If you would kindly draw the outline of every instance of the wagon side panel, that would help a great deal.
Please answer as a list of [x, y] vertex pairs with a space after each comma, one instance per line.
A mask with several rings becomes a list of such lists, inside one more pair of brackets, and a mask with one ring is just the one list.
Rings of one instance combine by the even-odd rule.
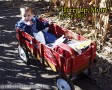
[[19, 42], [20, 45], [24, 45], [32, 54], [33, 55], [35, 55], [35, 49], [34, 51], [35, 48], [33, 44], [33, 40], [34, 38], [32, 36], [21, 30], [17, 30], [17, 34], [18, 32], [17, 37], [17, 38]]
[[49, 31], [50, 32], [54, 34], [58, 37], [62, 37], [60, 36], [65, 35], [65, 30], [61, 27], [57, 25], [53, 24], [52, 24], [48, 27], [50, 28]]
[[40, 49], [41, 43], [34, 38], [32, 41], [33, 46], [34, 50], [33, 48], [34, 54], [33, 52], [34, 57], [38, 59], [39, 61], [40, 59]]
[[53, 71], [63, 72], [63, 63], [65, 62], [61, 63], [63, 62], [61, 61], [66, 61], [62, 58], [61, 58], [60, 54], [59, 54], [47, 46], [42, 44], [41, 45], [41, 54], [40, 52], [42, 59], [43, 57], [43, 61], [41, 61], [51, 67]]
[[85, 69], [89, 68], [93, 63], [93, 61], [96, 55], [96, 47], [95, 45], [93, 49], [91, 45], [85, 52], [80, 55], [78, 55], [74, 56], [73, 64], [72, 73], [72, 74], [76, 74], [79, 73]]

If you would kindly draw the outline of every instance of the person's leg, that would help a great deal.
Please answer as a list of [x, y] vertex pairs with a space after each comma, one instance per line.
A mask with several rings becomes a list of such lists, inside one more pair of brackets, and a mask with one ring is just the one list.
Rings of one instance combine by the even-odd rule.
[[46, 43], [43, 32], [41, 31], [37, 32], [39, 33], [33, 33], [35, 39], [43, 44], [47, 44]]
[[57, 38], [54, 34], [47, 32], [43, 32], [47, 45], [49, 43], [54, 43], [57, 39]]

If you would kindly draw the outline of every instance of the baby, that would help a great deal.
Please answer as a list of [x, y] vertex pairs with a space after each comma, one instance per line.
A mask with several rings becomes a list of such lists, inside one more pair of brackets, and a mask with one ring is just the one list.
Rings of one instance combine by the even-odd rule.
[[33, 9], [30, 7], [24, 6], [20, 8], [21, 18], [21, 20], [17, 22], [15, 26], [22, 30], [35, 37], [35, 38], [38, 37], [38, 33], [37, 35], [38, 32], [43, 30], [43, 33], [45, 38], [47, 42], [51, 43], [55, 41], [57, 39], [56, 36], [48, 32], [47, 32], [49, 25], [50, 24], [46, 21], [47, 22], [43, 21], [41, 21], [38, 19], [39, 18], [35, 16], [34, 13]]

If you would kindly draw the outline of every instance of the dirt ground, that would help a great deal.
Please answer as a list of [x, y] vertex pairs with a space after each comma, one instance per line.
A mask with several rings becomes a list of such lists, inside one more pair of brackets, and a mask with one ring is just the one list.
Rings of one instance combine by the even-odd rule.
[[[19, 57], [18, 54], [16, 37], [15, 36], [16, 32], [14, 27], [16, 22], [20, 19], [19, 13], [19, 9], [18, 7], [10, 8], [5, 6], [5, 2], [0, 2], [0, 88], [2, 84], [3, 85], [34, 85], [38, 87], [38, 89], [36, 90], [55, 90], [54, 80], [57, 75], [57, 74], [50, 69], [42, 65], [37, 61], [33, 59], [31, 61], [29, 66], [24, 63]], [[94, 79], [94, 80], [92, 80], [86, 77], [80, 77], [73, 81], [75, 89], [76, 90], [112, 90], [112, 58], [107, 58], [105, 54], [100, 54], [99, 52], [96, 58], [97, 62], [96, 64], [92, 66], [92, 73], [91, 78]], [[53, 16], [47, 17], [51, 20], [56, 22], [60, 25], [66, 27], [68, 27], [64, 24], [67, 23], [67, 20], [60, 20], [56, 18], [59, 16], [55, 15], [51, 15]], [[39, 15], [42, 14], [46, 14], [45, 5], [44, 3], [44, 8], [42, 3], [38, 3], [37, 11]], [[27, 88], [27, 90], [32, 90], [29, 88]], [[24, 88], [20, 88], [23, 90], [24, 90]], [[96, 83], [94, 82], [95, 79]], [[103, 55], [103, 59], [102, 57]]]

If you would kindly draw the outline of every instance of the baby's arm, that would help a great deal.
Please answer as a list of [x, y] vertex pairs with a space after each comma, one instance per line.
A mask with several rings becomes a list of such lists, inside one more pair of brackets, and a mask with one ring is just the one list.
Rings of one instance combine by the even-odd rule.
[[19, 27], [18, 28], [23, 30], [24, 31], [27, 29], [31, 29], [31, 26], [29, 22], [26, 23], [26, 24], [22, 21], [21, 20], [19, 21], [15, 24], [15, 27]]
[[39, 29], [39, 31], [44, 29], [48, 27], [49, 27], [49, 23], [46, 21], [42, 21], [37, 18], [36, 21], [36, 27], [38, 31]]
[[21, 20], [15, 24], [15, 27], [17, 27], [22, 30], [26, 32], [31, 35], [32, 35], [31, 28], [31, 23], [29, 22], [26, 24], [22, 21]]

